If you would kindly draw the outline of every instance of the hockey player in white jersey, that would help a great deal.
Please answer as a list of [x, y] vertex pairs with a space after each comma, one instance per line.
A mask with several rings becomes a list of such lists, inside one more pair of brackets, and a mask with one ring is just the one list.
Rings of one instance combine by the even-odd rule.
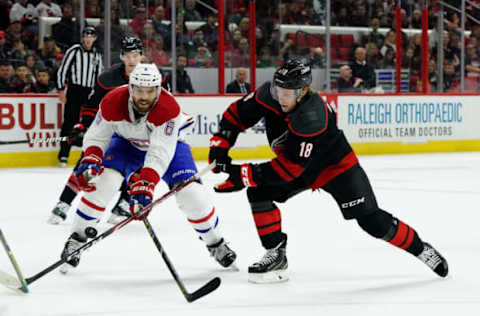
[[[152, 64], [138, 64], [130, 76], [129, 84], [116, 88], [103, 98], [95, 120], [85, 135], [83, 146], [84, 156], [76, 172], [76, 182], [85, 193], [79, 203], [71, 233], [60, 256], [64, 258], [85, 243], [100, 220], [107, 205], [120, 187], [124, 178], [128, 182], [130, 198], [130, 210], [132, 214], [152, 202], [155, 186], [162, 178], [171, 188], [194, 175], [197, 171], [189, 146], [178, 138], [180, 130], [192, 122], [191, 118], [182, 113], [179, 106], [173, 96], [161, 87], [162, 78], [156, 66]], [[204, 186], [200, 182], [195, 182], [176, 193], [177, 204], [200, 237], [205, 242], [210, 253], [223, 267], [230, 267], [236, 258], [236, 254], [227, 245], [219, 231], [217, 214], [211, 201], [205, 198], [206, 194]], [[80, 259], [78, 255], [71, 258], [62, 268], [62, 272], [67, 272], [69, 268], [78, 266]]]

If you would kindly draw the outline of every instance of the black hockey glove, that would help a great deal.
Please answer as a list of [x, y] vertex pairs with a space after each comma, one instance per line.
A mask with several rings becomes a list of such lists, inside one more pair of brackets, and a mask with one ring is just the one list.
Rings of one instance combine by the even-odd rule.
[[216, 135], [210, 139], [210, 146], [208, 158], [209, 164], [216, 160], [217, 166], [213, 170], [214, 173], [218, 173], [222, 171], [219, 165], [226, 165], [230, 164], [232, 159], [228, 155], [229, 150], [231, 146], [228, 140], [220, 136]]
[[227, 163], [229, 164], [217, 164], [217, 166], [221, 172], [225, 172], [229, 174], [228, 179], [214, 187], [215, 192], [220, 193], [224, 193], [233, 192], [241, 190], [245, 187], [254, 186], [252, 187], [258, 186], [253, 179], [253, 165], [247, 163], [240, 165], [233, 164]]
[[82, 123], [79, 123], [75, 124], [70, 134], [70, 143], [75, 146], [82, 147], [83, 143], [83, 138], [85, 134], [86, 130], [86, 129]]

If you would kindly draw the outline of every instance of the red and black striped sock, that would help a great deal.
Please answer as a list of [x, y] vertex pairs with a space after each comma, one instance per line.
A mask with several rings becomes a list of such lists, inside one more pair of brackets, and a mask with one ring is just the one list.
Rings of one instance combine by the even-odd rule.
[[270, 249], [275, 247], [281, 242], [285, 239], [285, 235], [281, 231], [281, 216], [280, 211], [274, 204], [270, 202], [268, 208], [265, 209], [266, 203], [252, 203], [252, 211], [254, 220], [257, 230], [259, 236], [261, 240], [262, 244], [266, 249]]
[[393, 225], [389, 233], [383, 239], [395, 246], [405, 250], [413, 255], [418, 256], [423, 250], [423, 243], [417, 233], [413, 228], [401, 221], [393, 217]]

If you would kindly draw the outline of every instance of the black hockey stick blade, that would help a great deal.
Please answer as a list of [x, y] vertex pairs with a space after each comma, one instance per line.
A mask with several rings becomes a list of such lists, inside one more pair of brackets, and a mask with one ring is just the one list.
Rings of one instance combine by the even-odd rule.
[[15, 269], [18, 278], [16, 278], [0, 270], [0, 284], [5, 286], [16, 291], [20, 291], [24, 293], [28, 293], [29, 291], [27, 282], [24, 277], [18, 264], [11, 250], [1, 229], [0, 230], [0, 240], [3, 245], [4, 249], [5, 249], [14, 269]]
[[219, 277], [215, 277], [206, 284], [194, 292], [192, 293], [186, 293], [185, 297], [186, 297], [187, 301], [191, 303], [192, 302], [214, 291], [215, 290], [219, 287], [221, 283], [221, 279]]

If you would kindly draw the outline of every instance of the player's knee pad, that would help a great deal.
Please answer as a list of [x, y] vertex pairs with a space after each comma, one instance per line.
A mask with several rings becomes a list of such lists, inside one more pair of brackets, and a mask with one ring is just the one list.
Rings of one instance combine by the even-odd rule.
[[118, 171], [110, 168], [105, 168], [103, 173], [99, 177], [96, 183], [96, 190], [85, 194], [84, 198], [88, 201], [102, 207], [106, 206], [119, 189], [121, 185], [124, 178]]
[[367, 215], [357, 218], [357, 221], [360, 227], [369, 234], [377, 238], [383, 238], [391, 228], [393, 221], [393, 216], [389, 213], [381, 209], [377, 209], [376, 211]]
[[204, 217], [206, 213], [210, 212], [213, 206], [209, 195], [205, 188], [201, 183], [194, 182], [183, 188], [183, 189], [176, 193], [176, 201], [179, 208], [185, 213], [187, 217], [192, 219]]

